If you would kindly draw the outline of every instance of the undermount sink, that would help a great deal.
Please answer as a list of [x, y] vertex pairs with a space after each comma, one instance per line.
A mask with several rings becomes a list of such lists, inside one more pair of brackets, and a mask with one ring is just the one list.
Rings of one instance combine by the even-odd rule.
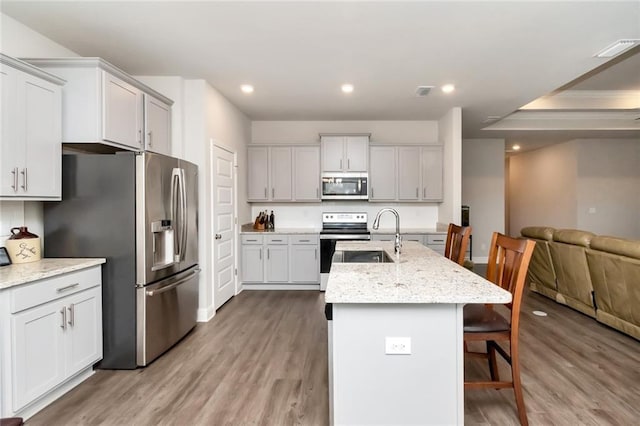
[[336, 251], [334, 257], [333, 261], [340, 263], [393, 263], [394, 261], [384, 250], [369, 250], [365, 251], [359, 250], [346, 250], [344, 251]]

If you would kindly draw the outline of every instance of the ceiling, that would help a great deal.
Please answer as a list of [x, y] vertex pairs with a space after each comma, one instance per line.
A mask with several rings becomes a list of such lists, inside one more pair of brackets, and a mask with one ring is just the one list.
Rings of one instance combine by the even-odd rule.
[[[619, 39], [640, 39], [640, 1], [504, 2], [390, 2], [217, 2], [209, 1], [189, 2], [147, 1], [103, 2], [1, 1], [1, 11], [81, 55], [101, 57], [134, 75], [171, 75], [206, 79], [252, 120], [429, 120], [441, 118], [452, 106], [463, 107], [463, 138], [501, 137], [541, 143], [556, 142], [582, 133], [640, 138], [640, 122], [629, 117], [629, 108], [606, 107], [592, 100], [600, 108], [583, 107], [586, 94], [599, 99], [601, 90], [608, 97], [640, 95], [640, 55], [637, 48], [620, 59], [595, 58], [594, 54]], [[562, 128], [563, 113], [574, 112], [622, 112], [628, 115], [598, 129], [575, 128], [576, 116], [567, 117], [574, 127]], [[413, 95], [418, 84], [436, 86], [424, 99]], [[255, 93], [246, 96], [238, 89], [243, 82], [255, 85]], [[347, 96], [339, 90], [342, 83], [353, 83], [355, 91]], [[447, 95], [438, 88], [447, 83], [455, 84], [457, 90]], [[551, 130], [543, 128], [552, 113], [556, 118]], [[548, 94], [544, 104], [529, 103]], [[489, 116], [501, 117], [499, 121], [486, 121]], [[640, 104], [630, 110], [640, 112]]]

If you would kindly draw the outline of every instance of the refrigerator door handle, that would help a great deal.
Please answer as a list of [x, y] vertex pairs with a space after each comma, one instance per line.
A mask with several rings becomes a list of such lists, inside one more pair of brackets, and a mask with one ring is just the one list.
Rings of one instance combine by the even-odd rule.
[[177, 168], [172, 169], [171, 182], [171, 218], [174, 225], [174, 262], [179, 262], [181, 250], [180, 248], [181, 238], [180, 239], [181, 227], [179, 217], [180, 206], [179, 199], [181, 197], [180, 182], [181, 169]]
[[145, 293], [147, 296], [152, 297], [155, 295], [161, 294], [175, 288], [184, 283], [190, 280], [200, 272], [200, 268], [197, 268], [189, 275], [169, 285], [153, 290], [146, 290]]
[[180, 198], [181, 202], [180, 213], [180, 228], [181, 238], [179, 252], [181, 261], [185, 259], [185, 255], [187, 239], [187, 199], [185, 179], [185, 173], [184, 169], [180, 169], [180, 181], [179, 185], [180, 189]]

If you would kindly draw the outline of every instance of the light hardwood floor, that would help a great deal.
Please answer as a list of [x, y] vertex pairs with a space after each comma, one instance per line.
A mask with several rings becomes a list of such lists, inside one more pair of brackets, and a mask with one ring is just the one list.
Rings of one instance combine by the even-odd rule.
[[[323, 311], [323, 293], [307, 291], [244, 291], [224, 305], [209, 323], [201, 324], [173, 349], [146, 368], [133, 371], [99, 371], [88, 380], [28, 421], [28, 425], [292, 425], [328, 425], [326, 320]], [[597, 323], [592, 319], [533, 293], [526, 293], [522, 316], [522, 379], [530, 425], [633, 425], [640, 419], [640, 342]], [[465, 423], [469, 425], [503, 425], [518, 424], [512, 390], [475, 390], [465, 394]], [[483, 360], [473, 359], [466, 363], [468, 378], [487, 374]], [[546, 310], [548, 317], [533, 316], [531, 310]]]

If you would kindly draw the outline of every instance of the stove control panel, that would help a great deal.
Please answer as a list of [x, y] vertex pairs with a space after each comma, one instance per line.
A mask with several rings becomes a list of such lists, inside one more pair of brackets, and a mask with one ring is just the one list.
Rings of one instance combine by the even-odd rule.
[[367, 213], [363, 212], [357, 212], [353, 213], [349, 212], [331, 212], [327, 213], [322, 213], [322, 223], [344, 223], [348, 224], [353, 223], [368, 223], [368, 218]]

